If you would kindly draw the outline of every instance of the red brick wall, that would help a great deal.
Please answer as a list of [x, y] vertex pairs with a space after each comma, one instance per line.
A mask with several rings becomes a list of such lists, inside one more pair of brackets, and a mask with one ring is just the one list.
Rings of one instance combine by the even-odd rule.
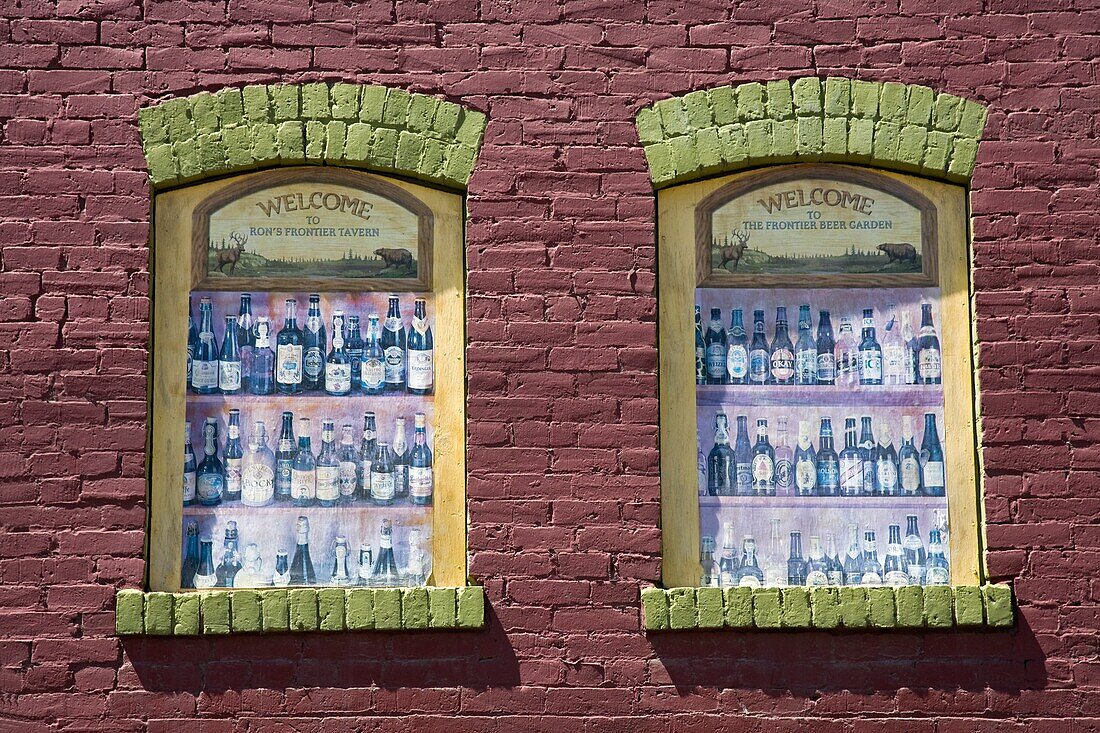
[[[936, 3], [948, 16], [924, 14], [921, 1], [760, 1], [462, 0], [385, 2], [8, 0], [0, 24], [0, 240], [0, 730], [141, 730], [196, 730], [178, 719], [201, 717], [208, 731], [476, 730], [713, 730], [726, 715], [742, 730], [898, 731], [1077, 731], [1069, 716], [1100, 719], [1100, 612], [1100, 452], [1097, 228], [1098, 10], [1072, 10], [1087, 3], [959, 0]], [[653, 197], [633, 125], [633, 111], [653, 99], [706, 86], [817, 73], [927, 84], [992, 106], [973, 190], [990, 568], [995, 580], [1013, 580], [1022, 609], [1015, 633], [863, 634], [705, 633], [647, 637], [639, 631], [639, 586], [658, 579], [659, 559]], [[120, 641], [112, 635], [114, 589], [138, 584], [143, 573], [149, 197], [134, 119], [137, 108], [156, 99], [247, 81], [376, 81], [446, 97], [489, 113], [491, 121], [469, 195], [469, 478], [471, 573], [486, 584], [492, 609], [487, 633], [297, 636]]]

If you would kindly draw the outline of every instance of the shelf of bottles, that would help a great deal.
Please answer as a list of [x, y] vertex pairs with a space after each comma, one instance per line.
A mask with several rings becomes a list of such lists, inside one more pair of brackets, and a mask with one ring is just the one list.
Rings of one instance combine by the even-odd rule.
[[697, 289], [696, 294], [696, 389], [702, 585], [865, 585], [948, 584], [949, 578], [946, 482], [942, 444], [944, 405], [938, 334], [938, 288], [860, 289]]
[[432, 446], [434, 348], [428, 300], [415, 294], [267, 292], [244, 293], [195, 291], [188, 338], [186, 437], [182, 485], [181, 588], [362, 585], [381, 586], [424, 585], [431, 573], [431, 521], [434, 490]]

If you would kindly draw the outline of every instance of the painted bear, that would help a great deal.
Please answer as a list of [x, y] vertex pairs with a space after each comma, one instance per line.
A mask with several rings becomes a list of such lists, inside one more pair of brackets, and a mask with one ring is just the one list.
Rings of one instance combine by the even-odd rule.
[[915, 262], [917, 258], [917, 254], [913, 245], [909, 243], [885, 243], [878, 246], [877, 249], [887, 255], [890, 258], [888, 264], [895, 262]]

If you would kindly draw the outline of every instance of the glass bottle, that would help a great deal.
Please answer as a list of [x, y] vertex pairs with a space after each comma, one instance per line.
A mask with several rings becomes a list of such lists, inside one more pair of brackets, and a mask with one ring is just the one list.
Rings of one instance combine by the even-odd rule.
[[359, 552], [357, 576], [358, 574], [358, 586], [369, 586], [373, 584], [373, 567], [374, 561], [372, 545], [369, 543], [362, 543]]
[[735, 469], [733, 452], [729, 445], [729, 433], [728, 418], [724, 412], [719, 412], [715, 417], [715, 427], [714, 444], [708, 455], [707, 462], [707, 493], [712, 496], [728, 496], [734, 494]]
[[809, 556], [806, 563], [806, 586], [824, 586], [829, 584], [828, 572], [829, 568], [821, 543], [820, 537], [816, 535], [811, 535]]
[[759, 496], [774, 496], [776, 491], [775, 476], [775, 453], [768, 439], [767, 424], [767, 419], [757, 419], [757, 440], [752, 450], [751, 471], [753, 483], [752, 494]]
[[365, 501], [371, 498], [371, 468], [376, 449], [376, 418], [374, 412], [365, 412], [364, 417], [364, 427], [359, 452], [359, 462], [360, 466], [359, 477], [360, 482], [358, 494], [358, 498]]
[[315, 293], [309, 296], [309, 302], [305, 327], [302, 333], [303, 359], [303, 369], [302, 388], [306, 390], [322, 390], [325, 385], [325, 349], [328, 343], [325, 326], [320, 307], [320, 295]]
[[376, 584], [386, 587], [399, 585], [400, 577], [395, 558], [393, 547], [393, 528], [390, 520], [386, 518], [382, 520], [380, 533], [379, 552], [375, 565], [373, 575]]
[[863, 493], [863, 462], [860, 450], [857, 446], [856, 421], [855, 417], [846, 417], [845, 422], [845, 446], [838, 458], [839, 482], [839, 493], [843, 496], [857, 496]]
[[862, 554], [860, 544], [860, 537], [858, 524], [852, 523], [848, 524], [849, 545], [843, 561], [844, 585], [860, 585], [862, 581]]
[[932, 307], [931, 303], [921, 303], [922, 314], [917, 346], [918, 379], [920, 384], [942, 384], [942, 371], [940, 345], [933, 323]]
[[739, 577], [738, 573], [739, 567], [738, 559], [736, 555], [737, 548], [732, 523], [723, 522], [723, 538], [722, 553], [718, 563], [718, 585], [722, 587], [736, 587], [739, 583]]
[[254, 507], [266, 506], [273, 502], [275, 491], [275, 456], [267, 444], [266, 426], [262, 420], [255, 420], [249, 439], [249, 449], [243, 461], [241, 501], [243, 505]]
[[340, 463], [335, 444], [335, 431], [334, 420], [322, 420], [321, 448], [315, 460], [316, 484], [316, 495], [317, 503], [323, 507], [332, 507], [338, 503], [340, 496], [340, 487], [339, 483]]
[[370, 493], [371, 501], [377, 505], [393, 505], [395, 497], [395, 478], [393, 454], [387, 442], [378, 442], [376, 450], [371, 462], [370, 475]]
[[186, 391], [190, 392], [193, 391], [193, 360], [198, 349], [199, 339], [197, 326], [193, 316], [193, 302], [189, 296], [188, 303], [188, 329], [187, 352]]
[[310, 528], [308, 519], [304, 516], [298, 516], [296, 523], [296, 546], [290, 566], [290, 584], [298, 586], [302, 585], [311, 586], [317, 583], [315, 572], [311, 557], [309, 532]]
[[837, 376], [837, 367], [835, 351], [836, 345], [829, 310], [820, 310], [816, 342], [816, 376], [818, 385], [835, 385]]
[[798, 338], [795, 349], [795, 383], [802, 386], [811, 386], [817, 384], [817, 366], [818, 348], [811, 332], [812, 326], [812, 320], [809, 304], [802, 304], [799, 309]]
[[196, 496], [197, 470], [196, 459], [193, 449], [191, 438], [191, 421], [185, 421], [185, 438], [182, 495], [182, 506], [191, 506], [197, 503]]
[[250, 393], [250, 385], [253, 361], [255, 341], [255, 320], [252, 313], [251, 293], [241, 293], [239, 312], [236, 322], [236, 337], [241, 358], [242, 391]]
[[276, 389], [281, 394], [298, 394], [302, 391], [303, 371], [303, 335], [296, 323], [296, 299], [286, 299], [284, 323], [276, 338]]
[[412, 586], [425, 586], [427, 575], [425, 553], [421, 541], [421, 533], [419, 528], [414, 527], [410, 530], [408, 542], [409, 547], [408, 558], [404, 575], [406, 584]]
[[292, 466], [291, 494], [294, 506], [301, 507], [313, 506], [316, 502], [317, 490], [316, 459], [312, 453], [311, 444], [311, 421], [307, 418], [300, 418], [298, 424], [298, 446]]
[[861, 585], [870, 586], [877, 586], [882, 584], [883, 567], [878, 558], [875, 534], [873, 530], [865, 531], [863, 554], [861, 561]]
[[892, 497], [899, 495], [898, 466], [897, 453], [892, 441], [892, 437], [888, 422], [880, 428], [881, 441], [878, 447], [876, 459], [876, 480], [878, 495]]
[[903, 434], [901, 446], [898, 452], [900, 494], [907, 496], [918, 496], [923, 494], [920, 458], [919, 453], [914, 445], [912, 419], [909, 415], [905, 415], [902, 420], [903, 426]]
[[835, 348], [837, 371], [837, 383], [846, 387], [854, 386], [858, 382], [860, 357], [858, 345], [853, 330], [850, 318], [846, 317], [841, 317], [839, 332]]
[[219, 379], [219, 352], [214, 330], [211, 297], [201, 297], [200, 302], [200, 324], [198, 332], [198, 340], [192, 362], [192, 387], [194, 392], [198, 394], [212, 394], [217, 392]]
[[197, 522], [192, 521], [187, 524], [186, 533], [185, 556], [181, 568], [181, 588], [185, 589], [194, 588], [194, 579], [199, 567], [200, 559], [199, 530]]
[[836, 496], [840, 495], [839, 480], [839, 460], [834, 448], [834, 438], [831, 419], [823, 416], [820, 423], [819, 444], [816, 456], [817, 476], [816, 494], [823, 496]]
[[707, 378], [707, 384], [727, 384], [727, 335], [721, 324], [721, 308], [710, 308], [711, 319], [705, 335]]
[[361, 332], [359, 315], [350, 314], [347, 318], [348, 326], [348, 334], [345, 345], [345, 351], [349, 359], [351, 379], [351, 387], [353, 392], [361, 391], [362, 358], [365, 344]]
[[377, 315], [371, 314], [368, 318], [367, 339], [361, 363], [360, 383], [363, 391], [369, 395], [381, 394], [385, 389], [386, 365], [385, 355], [379, 339], [379, 319]]
[[408, 483], [409, 467], [408, 448], [406, 432], [406, 421], [404, 417], [396, 417], [395, 422], [395, 427], [392, 445], [392, 450], [394, 457], [394, 477], [395, 499], [405, 499], [408, 495]]
[[810, 421], [799, 421], [799, 432], [798, 441], [794, 456], [794, 475], [795, 491], [798, 496], [811, 496], [816, 493], [817, 483], [817, 469], [816, 454], [810, 438]]
[[406, 386], [406, 340], [406, 330], [400, 312], [399, 300], [397, 296], [389, 296], [387, 316], [381, 338], [381, 344], [385, 357], [385, 390], [390, 391], [404, 391]]
[[255, 334], [255, 343], [251, 350], [251, 364], [248, 374], [248, 392], [255, 395], [269, 395], [275, 392], [275, 355], [271, 348], [270, 338], [271, 330], [271, 325], [268, 317], [258, 317], [254, 328]]
[[285, 549], [280, 548], [276, 554], [275, 569], [271, 581], [272, 585], [278, 587], [285, 587], [289, 585], [291, 580], [289, 568], [288, 553]]
[[414, 302], [414, 312], [411, 331], [407, 335], [407, 391], [412, 394], [421, 395], [431, 394], [434, 388], [434, 339], [431, 327], [426, 316], [426, 299], [417, 297]]
[[720, 587], [720, 572], [717, 564], [715, 561], [715, 539], [711, 536], [705, 535], [701, 537], [701, 549], [700, 553], [701, 573], [700, 585], [703, 587]]
[[728, 349], [727, 347], [726, 369], [728, 376], [728, 383], [736, 385], [747, 384], [749, 367], [748, 350], [748, 339], [743, 322], [743, 313], [741, 309], [732, 309], [731, 314], [731, 324], [727, 334]]
[[777, 385], [794, 385], [795, 363], [794, 346], [790, 338], [786, 310], [782, 305], [776, 308], [776, 320], [775, 335], [772, 342], [770, 361], [771, 375], [771, 383]]
[[734, 481], [734, 490], [737, 495], [745, 496], [752, 495], [751, 448], [748, 436], [747, 416], [741, 414], [737, 419], [737, 432], [733, 451], [734, 469], [733, 477]]
[[243, 374], [241, 353], [238, 343], [236, 317], [228, 314], [225, 318], [225, 327], [222, 347], [220, 352], [218, 386], [221, 393], [228, 395], [239, 394], [242, 390], [242, 382]]
[[777, 443], [775, 449], [775, 490], [773, 494], [777, 493], [783, 496], [793, 495], [793, 471], [794, 449], [790, 444], [788, 432], [788, 419], [785, 415], [778, 418]]
[[701, 321], [701, 306], [695, 304], [695, 359], [696, 385], [706, 384], [707, 379], [706, 356], [706, 350]]
[[798, 587], [806, 585], [807, 567], [802, 552], [801, 532], [797, 531], [790, 532], [790, 552], [787, 565], [788, 586]]
[[249, 543], [244, 549], [240, 572], [236, 573], [233, 582], [233, 588], [255, 588], [267, 585], [267, 581], [262, 575], [262, 561], [257, 543]]
[[332, 338], [331, 347], [324, 365], [324, 389], [327, 394], [334, 396], [345, 396], [351, 393], [352, 381], [351, 360], [345, 350], [345, 317], [343, 311], [334, 311], [332, 321]]
[[938, 433], [936, 422], [936, 417], [934, 413], [926, 413], [924, 435], [922, 442], [921, 455], [923, 462], [923, 469], [922, 473], [924, 493], [929, 496], [945, 496], [945, 479], [944, 456]]
[[293, 413], [289, 411], [284, 411], [281, 416], [282, 423], [275, 455], [275, 500], [279, 502], [287, 502], [292, 500], [293, 494], [293, 465], [296, 457], [295, 438], [293, 430]]
[[897, 308], [896, 304], [889, 304], [888, 309], [888, 317], [882, 341], [882, 358], [883, 384], [895, 386], [905, 384], [906, 369], [905, 356], [905, 344], [900, 332], [900, 325], [897, 320]]
[[774, 517], [769, 519], [768, 552], [765, 561], [765, 574], [766, 584], [770, 586], [787, 586], [787, 569], [785, 561], [786, 556], [783, 543], [783, 536], [781, 530], [779, 518]]
[[771, 354], [765, 333], [764, 310], [754, 310], [754, 320], [753, 335], [749, 350], [749, 384], [760, 385], [768, 384], [771, 380]]
[[348, 565], [348, 557], [349, 551], [347, 538], [343, 535], [337, 535], [335, 539], [333, 553], [333, 564], [330, 579], [330, 583], [335, 586], [347, 586], [352, 584], [352, 581]]
[[193, 577], [192, 587], [199, 589], [208, 589], [216, 586], [218, 579], [212, 557], [212, 539], [205, 537], [200, 541], [200, 555], [198, 568]]
[[902, 545], [911, 582], [915, 584], [925, 584], [925, 573], [928, 563], [926, 551], [918, 527], [918, 515], [910, 514], [906, 516], [907, 524], [906, 533]]
[[359, 453], [354, 443], [354, 426], [350, 423], [344, 423], [341, 428], [341, 441], [338, 454], [339, 468], [339, 499], [342, 504], [349, 504], [355, 500], [357, 491], [360, 484], [359, 473]]
[[844, 569], [839, 556], [836, 546], [835, 535], [831, 532], [825, 533], [825, 557], [827, 569], [828, 585], [839, 586], [844, 584]]
[[925, 578], [925, 585], [950, 585], [950, 573], [949, 564], [945, 554], [943, 541], [940, 530], [933, 528], [930, 533], [927, 567]]
[[919, 345], [913, 329], [911, 316], [908, 311], [902, 311], [902, 329], [901, 334], [905, 347], [905, 384], [909, 385], [918, 384], [918, 361]]
[[223, 497], [225, 501], [240, 501], [242, 488], [243, 450], [240, 435], [240, 409], [234, 409], [229, 410], [227, 439], [224, 452], [225, 492]]
[[216, 570], [217, 586], [229, 588], [234, 587], [234, 581], [235, 577], [242, 567], [239, 549], [239, 540], [237, 524], [234, 520], [227, 521], [223, 543], [223, 553], [222, 560]]
[[859, 446], [863, 470], [863, 480], [862, 495], [867, 496], [876, 495], [877, 488], [875, 462], [877, 445], [872, 432], [872, 422], [870, 416], [861, 416], [861, 432]]
[[433, 455], [426, 436], [426, 419], [424, 413], [419, 412], [414, 414], [414, 444], [409, 455], [408, 478], [409, 495], [411, 503], [422, 506], [431, 505], [433, 500], [434, 482]]
[[859, 385], [882, 385], [882, 350], [876, 337], [874, 317], [872, 308], [865, 308], [863, 312], [863, 318], [862, 339], [859, 346]]
[[218, 451], [217, 424], [215, 418], [206, 418], [203, 428], [204, 448], [204, 458], [197, 468], [197, 475], [196, 488], [199, 504], [206, 506], [214, 506], [220, 504], [225, 492], [225, 479], [222, 464], [217, 455]]
[[751, 535], [744, 535], [742, 546], [741, 562], [738, 571], [738, 585], [742, 587], [760, 588], [764, 582], [764, 574], [758, 563], [755, 538]]
[[901, 543], [900, 525], [893, 524], [889, 526], [889, 536], [886, 554], [884, 562], [884, 584], [892, 586], [900, 586], [910, 584], [908, 564], [904, 555]]

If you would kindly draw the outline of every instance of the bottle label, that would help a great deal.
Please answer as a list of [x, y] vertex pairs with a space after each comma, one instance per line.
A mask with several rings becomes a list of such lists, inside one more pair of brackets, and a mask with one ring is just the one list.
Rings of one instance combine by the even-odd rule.
[[773, 377], [778, 382], [786, 382], [792, 379], [795, 373], [794, 362], [794, 355], [790, 350], [783, 348], [775, 350], [771, 356], [771, 369]]
[[917, 457], [910, 455], [902, 459], [900, 475], [902, 490], [907, 494], [915, 495], [919, 493], [920, 485], [920, 470], [919, 461]]
[[802, 350], [797, 353], [795, 367], [799, 382], [810, 383], [816, 381], [818, 370], [816, 348], [812, 350]]
[[398, 332], [402, 329], [402, 320], [398, 317], [388, 316], [383, 323], [385, 329], [396, 334]]
[[700, 384], [705, 383], [706, 377], [706, 366], [705, 347], [697, 345], [695, 351], [696, 382]]
[[806, 586], [824, 586], [829, 584], [829, 578], [825, 571], [819, 570], [812, 570], [807, 573], [806, 582]]
[[762, 384], [766, 382], [769, 374], [769, 363], [770, 357], [767, 351], [762, 349], [757, 349], [749, 353], [749, 373], [751, 382]]
[[827, 461], [819, 461], [817, 469], [817, 483], [823, 488], [832, 488], [838, 486], [839, 482], [839, 468], [837, 462], [831, 460]]
[[900, 344], [889, 344], [884, 348], [883, 357], [883, 372], [886, 377], [895, 378], [900, 381], [904, 379], [905, 365], [905, 352], [904, 347]]
[[726, 368], [727, 356], [724, 348], [721, 343], [713, 343], [708, 345], [706, 350], [707, 372], [710, 379], [724, 380], [726, 376]]
[[882, 378], [882, 357], [880, 351], [869, 349], [860, 352], [860, 378], [866, 381], [880, 381]]
[[753, 479], [758, 484], [770, 484], [773, 479], [775, 471], [774, 463], [772, 458], [765, 454], [758, 454], [752, 458], [751, 468]]
[[204, 474], [197, 479], [197, 494], [200, 499], [211, 501], [222, 498], [224, 486], [223, 477], [219, 474]]
[[939, 566], [931, 566], [927, 569], [925, 581], [925, 585], [948, 585], [950, 581], [950, 577], [948, 568]]
[[835, 381], [836, 377], [836, 360], [835, 355], [831, 352], [817, 354], [817, 379], [821, 382], [828, 382]]
[[206, 589], [215, 587], [218, 581], [216, 574], [204, 575], [196, 573], [193, 580], [193, 584], [196, 589]]
[[863, 490], [865, 494], [869, 494], [873, 493], [875, 482], [875, 474], [876, 474], [874, 461], [869, 459], [861, 459], [862, 466], [863, 486]]
[[776, 483], [777, 487], [784, 489], [789, 489], [792, 482], [792, 462], [788, 459], [781, 459], [776, 461], [775, 468]]
[[343, 497], [350, 497], [354, 495], [358, 484], [358, 464], [354, 461], [341, 461], [339, 465], [339, 494]]
[[194, 501], [196, 497], [196, 483], [197, 477], [195, 471], [185, 471], [183, 475], [183, 502], [189, 502]]
[[299, 500], [313, 500], [317, 494], [317, 480], [316, 472], [312, 470], [303, 470], [291, 469], [291, 493], [292, 499]]
[[395, 495], [395, 485], [394, 474], [391, 472], [379, 473], [381, 472], [372, 472], [370, 482], [370, 491], [372, 499], [383, 501], [388, 501], [393, 499]]
[[325, 380], [326, 390], [332, 392], [345, 393], [350, 391], [351, 387], [351, 368], [350, 364], [328, 363], [325, 368]]
[[300, 384], [302, 380], [302, 347], [298, 345], [283, 344], [278, 346], [277, 351], [276, 380], [281, 384]]
[[748, 372], [748, 353], [746, 349], [742, 344], [730, 345], [727, 355], [726, 364], [727, 370], [731, 378], [741, 380], [747, 376]]
[[316, 470], [316, 498], [320, 501], [336, 501], [340, 494], [340, 485], [339, 466], [318, 466]]
[[744, 573], [737, 584], [741, 587], [758, 588], [762, 586], [760, 579], [753, 574], [749, 573]]
[[844, 573], [840, 570], [830, 570], [827, 574], [829, 585], [843, 585], [844, 581]]
[[318, 347], [311, 347], [305, 350], [303, 367], [305, 376], [313, 380], [317, 379], [323, 374], [325, 361], [323, 351]]
[[805, 495], [811, 494], [816, 484], [816, 470], [813, 462], [807, 459], [797, 461], [795, 468], [795, 480], [796, 486], [800, 494]]
[[863, 572], [860, 581], [860, 585], [872, 585], [876, 586], [882, 584], [882, 578], [878, 572]]
[[293, 478], [292, 463], [292, 459], [281, 459], [276, 461], [276, 486], [281, 496], [292, 495]]
[[944, 464], [939, 461], [928, 461], [924, 467], [924, 483], [926, 487], [941, 487], [945, 485], [944, 470]]
[[385, 360], [385, 382], [389, 384], [399, 384], [405, 382], [405, 359], [404, 350], [399, 346], [389, 346], [384, 350]]
[[365, 494], [369, 494], [370, 490], [371, 472], [372, 461], [370, 458], [360, 459], [362, 489], [363, 488]]
[[909, 575], [913, 584], [923, 584], [924, 582], [925, 571], [924, 566], [910, 562], [909, 565]]
[[225, 458], [225, 473], [226, 493], [236, 495], [241, 492], [242, 482], [242, 458]]
[[839, 464], [839, 484], [844, 495], [855, 495], [861, 492], [863, 485], [863, 463], [860, 457], [853, 457], [849, 455], [841, 457]]
[[275, 474], [273, 469], [264, 463], [254, 462], [247, 467], [242, 475], [241, 498], [243, 504], [250, 506], [260, 506], [268, 503], [273, 499]]
[[938, 349], [925, 348], [920, 350], [918, 364], [918, 374], [921, 380], [932, 380], [941, 378], [941, 356]]
[[219, 388], [223, 391], [236, 391], [241, 388], [242, 368], [241, 362], [233, 362], [221, 361], [219, 372]]
[[[404, 493], [405, 488], [408, 484], [409, 466], [404, 463], [397, 463], [394, 467], [394, 475], [395, 487], [399, 492]], [[404, 455], [401, 453], [396, 454], [399, 456]]]
[[433, 471], [431, 467], [410, 467], [408, 476], [409, 484], [410, 497], [424, 499], [431, 497], [433, 492]]
[[720, 572], [718, 579], [718, 585], [722, 587], [732, 587], [737, 585], [737, 579], [735, 571], [728, 569]]
[[737, 463], [735, 466], [735, 476], [738, 493], [746, 493], [751, 489], [752, 481], [751, 463]]
[[432, 387], [434, 379], [434, 351], [430, 349], [423, 350], [411, 348], [408, 352], [408, 389], [428, 390]]
[[908, 585], [910, 581], [909, 575], [903, 571], [897, 570], [892, 570], [885, 573], [884, 581], [886, 585], [893, 586], [901, 586]]
[[376, 389], [380, 387], [384, 384], [386, 375], [386, 369], [384, 361], [376, 358], [371, 358], [364, 360], [361, 364], [361, 377], [364, 388], [369, 389]]
[[194, 360], [192, 363], [192, 386], [195, 388], [216, 388], [218, 385], [219, 369], [219, 361], [212, 361]]
[[879, 460], [876, 467], [877, 471], [876, 475], [881, 492], [891, 492], [896, 489], [898, 476], [897, 468], [892, 460]]

